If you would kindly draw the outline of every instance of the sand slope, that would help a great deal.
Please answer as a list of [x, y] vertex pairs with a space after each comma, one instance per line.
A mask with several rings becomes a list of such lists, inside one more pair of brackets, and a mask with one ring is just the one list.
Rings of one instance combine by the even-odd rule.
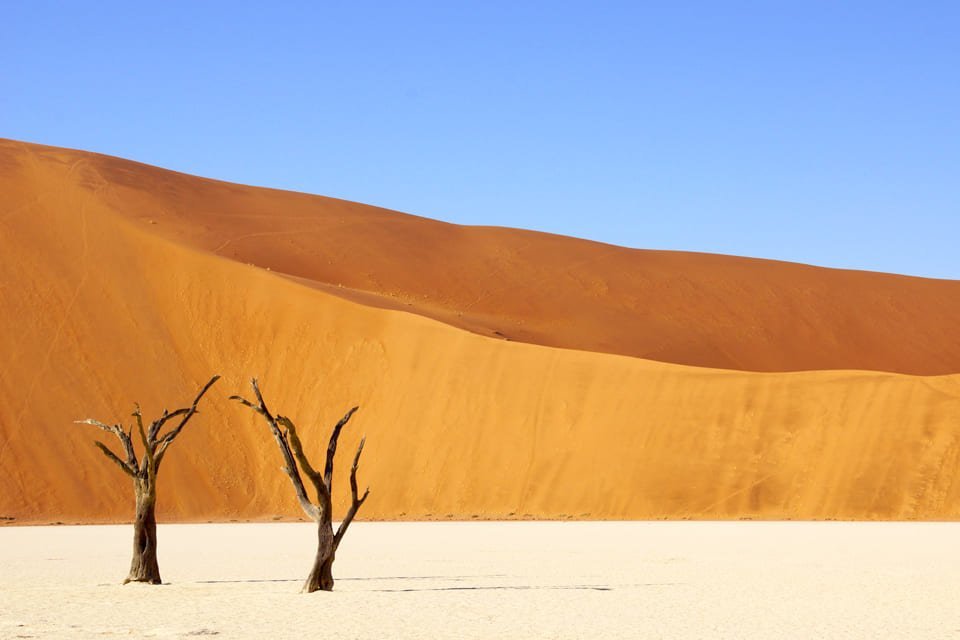
[[[160, 517], [167, 519], [265, 518], [298, 514], [277, 453], [263, 425], [224, 398], [258, 374], [269, 403], [295, 419], [319, 456], [332, 423], [354, 402], [363, 407], [342, 439], [347, 452], [364, 432], [369, 438], [360, 477], [373, 488], [364, 517], [791, 518], [957, 518], [960, 513], [960, 375], [925, 377], [868, 371], [751, 372], [689, 367], [606, 353], [550, 347], [624, 335], [655, 335], [656, 322], [623, 306], [631, 296], [647, 309], [650, 291], [609, 284], [633, 276], [674, 295], [678, 308], [655, 319], [672, 330], [643, 339], [670, 344], [692, 323], [732, 342], [698, 343], [688, 352], [703, 361], [714, 357], [750, 368], [801, 369], [817, 365], [944, 373], [960, 371], [958, 341], [948, 335], [956, 320], [959, 283], [850, 272], [721, 257], [639, 252], [525, 232], [461, 228], [327, 199], [211, 182], [91, 154], [0, 142], [0, 491], [0, 516], [25, 521], [100, 521], [128, 517], [131, 499], [128, 481], [89, 444], [98, 431], [70, 423], [80, 417], [126, 421], [136, 399], [148, 416], [188, 400], [213, 371], [225, 374], [203, 411], [171, 450], [161, 474]], [[495, 320], [540, 318], [528, 344], [461, 330], [448, 311], [505, 275], [519, 290], [490, 296], [505, 309]], [[557, 300], [571, 280], [539, 276], [595, 249], [591, 270], [608, 274], [592, 298], [607, 315], [557, 322], [557, 309], [582, 307], [590, 286]], [[680, 296], [672, 270], [659, 285], [653, 274], [672, 265], [703, 278]], [[381, 294], [330, 295], [349, 274], [369, 280], [343, 282], [347, 288], [381, 279]], [[697, 295], [716, 280], [742, 293], [722, 304]], [[509, 255], [542, 260], [542, 274], [493, 256], [504, 242]], [[640, 265], [630, 275], [603, 262], [623, 253]], [[468, 247], [448, 255], [444, 233], [463, 236]], [[725, 332], [741, 316], [770, 326]], [[810, 274], [788, 290], [770, 288], [793, 273]], [[407, 307], [424, 286], [443, 293]], [[887, 302], [867, 314], [855, 308], [869, 300]], [[616, 311], [633, 319], [619, 324], [609, 320]], [[773, 356], [762, 346], [780, 336]], [[610, 329], [595, 339], [593, 322]], [[281, 215], [302, 215], [303, 228]], [[387, 276], [409, 288], [391, 290]], [[302, 280], [328, 270], [319, 283]], [[758, 286], [772, 297], [751, 298]]]
[[796, 264], [716, 255], [636, 250], [522, 230], [457, 226], [364, 205], [310, 195], [254, 188], [193, 177], [106, 156], [0, 142], [6, 176], [5, 197], [12, 190], [14, 207], [64, 182], [80, 186], [105, 208], [155, 235], [239, 261], [304, 279], [313, 285], [372, 304], [407, 310], [491, 337], [706, 367], [764, 371], [864, 369], [927, 375], [960, 373], [960, 341], [955, 338], [960, 321], [960, 282], [818, 268]]

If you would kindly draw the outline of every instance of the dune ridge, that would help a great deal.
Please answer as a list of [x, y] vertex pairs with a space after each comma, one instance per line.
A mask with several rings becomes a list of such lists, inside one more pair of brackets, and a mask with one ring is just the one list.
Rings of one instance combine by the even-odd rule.
[[775, 261], [695, 253], [638, 250], [525, 230], [459, 226], [332, 198], [232, 184], [190, 176], [103, 155], [8, 142], [1, 145], [8, 166], [20, 162], [21, 172], [58, 166], [115, 213], [163, 238], [293, 277], [318, 288], [371, 305], [409, 311], [490, 337], [574, 349], [611, 353], [703, 367], [759, 371], [862, 369], [926, 375], [960, 373], [960, 341], [955, 339], [955, 327], [960, 325], [960, 281], [927, 279], [897, 275], [832, 269]]
[[[832, 331], [808, 323], [803, 296], [793, 302], [796, 341], [819, 336], [821, 354], [832, 352], [844, 365], [829, 371], [780, 371], [806, 368], [794, 343], [767, 360], [718, 342], [695, 358], [774, 364], [777, 371], [756, 372], [663, 362], [576, 344], [568, 325], [551, 319], [554, 307], [539, 308], [534, 275], [498, 316], [457, 306], [491, 278], [472, 257], [439, 274], [426, 268], [420, 247], [405, 255], [381, 251], [385, 243], [429, 244], [445, 233], [467, 235], [470, 243], [545, 243], [533, 256], [551, 255], [555, 248], [656, 258], [658, 252], [637, 252], [528, 232], [455, 227], [340, 201], [203, 180], [104, 156], [0, 141], [0, 353], [0, 516], [18, 522], [101, 522], [128, 519], [132, 497], [127, 480], [90, 445], [100, 432], [71, 422], [84, 417], [128, 421], [135, 400], [148, 416], [187, 401], [212, 372], [225, 374], [209, 402], [167, 456], [160, 484], [159, 516], [169, 521], [292, 518], [298, 511], [267, 430], [224, 396], [246, 389], [246, 376], [259, 375], [268, 402], [296, 420], [309, 447], [319, 456], [331, 425], [354, 403], [362, 407], [341, 441], [344, 452], [368, 435], [360, 479], [373, 488], [361, 518], [773, 518], [950, 519], [960, 516], [960, 382], [956, 341], [947, 339], [958, 283], [690, 254], [669, 254], [658, 267], [689, 262], [714, 273], [729, 261], [742, 273], [802, 271], [818, 282], [835, 278], [853, 301], [883, 299], [906, 306], [888, 323], [878, 307], [864, 323], [900, 346], [850, 359], [874, 339], [845, 344], [846, 318]], [[304, 228], [276, 218], [273, 236], [241, 215], [244, 211], [291, 211], [301, 201]], [[596, 284], [597, 300], [620, 306], [629, 294], [610, 277]], [[530, 319], [541, 313], [541, 338], [506, 329], [510, 318]], [[439, 295], [472, 268], [469, 288]], [[328, 232], [333, 239], [315, 250], [329, 262], [302, 249]], [[660, 320], [681, 334], [684, 315], [664, 315]], [[345, 477], [335, 480], [336, 506], [344, 508]], [[406, 289], [385, 282], [390, 261]], [[586, 335], [596, 326], [578, 317], [568, 321]], [[528, 264], [503, 259], [502, 274]], [[496, 325], [507, 338], [483, 334]], [[563, 291], [566, 276], [546, 293]], [[645, 334], [655, 327], [632, 319]], [[910, 375], [916, 369], [950, 375]], [[425, 284], [414, 289], [417, 270]]]

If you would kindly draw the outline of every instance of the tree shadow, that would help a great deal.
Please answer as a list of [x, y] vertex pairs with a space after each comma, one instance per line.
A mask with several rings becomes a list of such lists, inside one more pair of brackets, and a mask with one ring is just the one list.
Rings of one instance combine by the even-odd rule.
[[601, 591], [613, 591], [613, 587], [593, 585], [543, 585], [539, 586], [527, 585], [494, 585], [492, 586], [464, 586], [421, 588], [385, 589], [371, 589], [372, 592], [394, 593], [405, 592], [425, 592], [448, 591], [496, 590], [578, 590]]
[[190, 582], [193, 584], [231, 584], [254, 583], [280, 583], [303, 582], [304, 578], [298, 578], [294, 579], [249, 579], [227, 580], [199, 580]]
[[[391, 593], [431, 592], [454, 591], [515, 590], [519, 591], [530, 590], [570, 590], [606, 592], [624, 588], [631, 588], [669, 586], [679, 586], [686, 583], [670, 582], [662, 583], [644, 583], [605, 585], [465, 585], [426, 587], [378, 588], [362, 589], [368, 592]], [[354, 582], [399, 580], [401, 581], [438, 580], [449, 582], [462, 582], [485, 579], [507, 578], [507, 574], [488, 574], [488, 575], [444, 576], [382, 576], [337, 578], [337, 582]], [[189, 584], [237, 584], [260, 583], [301, 583], [305, 578], [279, 578], [275, 579], [202, 580], [193, 581]]]
[[448, 591], [491, 590], [566, 590], [599, 591], [605, 592], [612, 591], [622, 588], [652, 587], [661, 586], [679, 586], [686, 583], [672, 583], [645, 583], [610, 585], [490, 585], [437, 587], [382, 589], [371, 589], [372, 592], [415, 592]]
[[[348, 577], [336, 578], [336, 582], [397, 580], [432, 580], [463, 581], [475, 579], [504, 578], [506, 574], [492, 574], [488, 575], [450, 576], [396, 576]], [[277, 579], [247, 579], [225, 580], [204, 580], [192, 581], [193, 584], [230, 584], [253, 583], [274, 583], [301, 582], [306, 578], [279, 578]]]

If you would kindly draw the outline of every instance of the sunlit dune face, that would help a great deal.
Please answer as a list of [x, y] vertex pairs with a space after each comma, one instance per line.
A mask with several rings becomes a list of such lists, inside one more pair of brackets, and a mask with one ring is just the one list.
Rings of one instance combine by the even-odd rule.
[[[415, 519], [556, 518], [948, 518], [960, 516], [960, 483], [955, 482], [960, 399], [960, 316], [960, 283], [698, 254], [640, 251], [524, 231], [461, 227], [333, 199], [215, 182], [103, 156], [0, 141], [0, 516], [14, 521], [113, 521], [130, 517], [129, 485], [92, 447], [94, 434], [71, 423], [89, 417], [129, 424], [135, 401], [150, 415], [181, 406], [215, 372], [224, 377], [165, 462], [157, 508], [160, 520], [292, 519], [299, 513], [273, 443], [261, 424], [226, 400], [257, 375], [275, 410], [296, 420], [306, 447], [319, 456], [332, 425], [350, 406], [361, 405], [341, 446], [351, 452], [366, 434], [363, 477], [372, 490], [361, 517]], [[341, 514], [349, 497], [347, 477], [334, 479], [334, 509]]]

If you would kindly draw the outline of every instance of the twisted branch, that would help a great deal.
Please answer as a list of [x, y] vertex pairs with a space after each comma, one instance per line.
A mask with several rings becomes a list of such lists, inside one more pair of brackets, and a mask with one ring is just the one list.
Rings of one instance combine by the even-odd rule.
[[189, 412], [190, 408], [182, 408], [171, 413], [165, 408], [161, 416], [151, 424], [149, 431], [149, 436], [150, 440], [157, 441], [160, 428], [168, 421], [174, 418]]
[[229, 398], [238, 401], [251, 408], [264, 417], [280, 449], [284, 462], [283, 469], [292, 483], [299, 503], [304, 511], [312, 520], [319, 521], [323, 513], [317, 506], [313, 505], [308, 497], [286, 434], [279, 428], [278, 421], [269, 411], [266, 406], [259, 388], [257, 380], [254, 378], [250, 381], [258, 402], [257, 406], [237, 394]]
[[[257, 380], [253, 378], [250, 382], [258, 402], [252, 402], [238, 395], [230, 397], [260, 414], [266, 421], [280, 449], [284, 462], [283, 470], [291, 480], [299, 502], [304, 511], [317, 522], [330, 521], [332, 514], [332, 487], [333, 465], [339, 437], [344, 427], [359, 407], [352, 407], [335, 426], [329, 440], [323, 476], [312, 465], [306, 455], [296, 427], [291, 419], [281, 415], [273, 416], [265, 405]], [[339, 543], [357, 512], [369, 494], [368, 488], [361, 498], [358, 494], [356, 474], [365, 439], [362, 438], [354, 458], [350, 477], [352, 504], [335, 537], [335, 545]], [[316, 490], [318, 505], [311, 504], [300, 472], [310, 480]]]
[[328, 446], [324, 475], [323, 479], [329, 493], [332, 495], [332, 481], [334, 462], [334, 457], [336, 452], [338, 440], [341, 431], [359, 407], [355, 406], [348, 411], [335, 426], [331, 434]]
[[127, 473], [131, 475], [135, 475], [139, 473], [139, 469], [131, 438], [129, 433], [124, 432], [120, 425], [108, 425], [100, 421], [90, 418], [83, 420], [75, 421], [75, 424], [87, 424], [95, 426], [104, 431], [114, 434], [120, 441], [125, 453], [126, 461], [122, 460], [115, 454], [103, 443], [99, 441], [95, 441], [95, 445], [112, 461], [116, 463]]
[[[136, 478], [148, 479], [153, 482], [162, 459], [168, 447], [179, 434], [192, 416], [196, 414], [199, 401], [220, 376], [215, 374], [204, 386], [194, 400], [192, 406], [170, 413], [165, 410], [160, 418], [152, 423], [149, 430], [145, 428], [140, 405], [136, 404], [132, 415], [135, 419], [135, 424], [144, 452], [143, 465], [138, 463], [132, 439], [134, 425], [127, 432], [119, 425], [110, 425], [94, 419], [74, 421], [78, 424], [88, 424], [115, 435], [120, 441], [127, 460], [122, 459], [99, 440], [94, 443], [106, 457], [119, 466], [126, 473]], [[184, 416], [177, 427], [158, 438], [160, 428], [168, 421], [177, 416]]]
[[352, 464], [350, 476], [351, 495], [352, 499], [350, 508], [339, 526], [334, 538], [334, 550], [338, 547], [350, 524], [353, 520], [357, 512], [369, 495], [369, 487], [367, 487], [362, 497], [358, 497], [358, 487], [356, 476], [360, 458], [365, 442], [365, 437], [362, 437], [360, 442]]
[[139, 404], [136, 404], [134, 413], [141, 441], [144, 451], [144, 457], [145, 467], [148, 478], [152, 483], [155, 479], [156, 473], [156, 467], [154, 453], [154, 447], [147, 435], [143, 424], [141, 412]]
[[[204, 386], [200, 391], [189, 408], [180, 409], [170, 414], [166, 414], [156, 423], [156, 430], [151, 424], [151, 433], [154, 433], [153, 440], [156, 450], [156, 463], [158, 467], [167, 449], [180, 433], [189, 421], [198, 411], [197, 407], [199, 402], [213, 384], [220, 379], [220, 375], [214, 375]], [[182, 421], [176, 427], [159, 438], [157, 436], [162, 425], [167, 421], [179, 415], [183, 415]]]
[[330, 508], [330, 494], [329, 487], [325, 485], [321, 476], [312, 466], [305, 454], [294, 424], [290, 419], [284, 416], [277, 416], [278, 422], [284, 425], [292, 449], [300, 468], [311, 481], [314, 486], [318, 499], [318, 505], [321, 511], [325, 510]]
[[137, 472], [121, 459], [103, 443], [99, 441], [95, 441], [94, 444], [107, 458], [119, 466], [124, 472], [132, 477], [135, 477]]

